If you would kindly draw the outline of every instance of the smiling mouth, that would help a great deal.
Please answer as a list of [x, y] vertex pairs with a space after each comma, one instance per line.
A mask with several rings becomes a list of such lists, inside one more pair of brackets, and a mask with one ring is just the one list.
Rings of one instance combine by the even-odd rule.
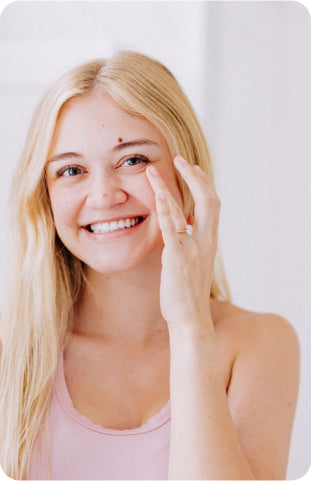
[[137, 216], [139, 217], [122, 219], [115, 221], [100, 223], [90, 224], [84, 227], [88, 232], [95, 234], [106, 234], [110, 233], [129, 229], [136, 226], [141, 223], [145, 220], [147, 216]]

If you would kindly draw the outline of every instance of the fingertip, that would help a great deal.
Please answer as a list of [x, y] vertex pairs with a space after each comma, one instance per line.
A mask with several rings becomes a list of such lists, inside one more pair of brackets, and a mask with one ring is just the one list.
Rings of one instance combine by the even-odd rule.
[[147, 171], [149, 172], [147, 173], [153, 176], [156, 177], [158, 176], [158, 172], [156, 168], [153, 166], [148, 166], [146, 170]]
[[147, 166], [146, 171], [145, 169], [145, 174], [147, 177], [147, 179], [150, 175], [150, 171], [149, 173], [150, 166]]
[[145, 171], [146, 176], [149, 177], [151, 176], [150, 166], [147, 166], [146, 170]]
[[148, 166], [145, 171], [145, 174], [152, 189], [155, 194], [156, 191], [156, 180], [157, 174], [154, 174], [151, 166]]

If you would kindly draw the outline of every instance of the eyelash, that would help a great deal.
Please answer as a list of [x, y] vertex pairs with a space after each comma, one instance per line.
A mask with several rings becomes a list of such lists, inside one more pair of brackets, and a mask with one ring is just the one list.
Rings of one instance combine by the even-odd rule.
[[[67, 171], [71, 169], [77, 169], [81, 171], [82, 173], [83, 169], [83, 168], [78, 165], [74, 164], [70, 165], [65, 166], [55, 173], [57, 177], [62, 177], [66, 171]], [[126, 162], [127, 162], [134, 159], [135, 160], [140, 160], [144, 163], [146, 163], [146, 164], [150, 162], [149, 159], [143, 156], [135, 154], [128, 158], [123, 161], [121, 165], [116, 168], [122, 167]], [[133, 168], [136, 165], [140, 165], [138, 164], [132, 164]], [[68, 177], [70, 177], [69, 174]], [[75, 176], [74, 174], [73, 177]]]
[[80, 169], [78, 170], [82, 171], [82, 168], [77, 165], [73, 164], [74, 165], [68, 165], [62, 168], [58, 171], [56, 173], [57, 177], [62, 177], [67, 170], [74, 169]]

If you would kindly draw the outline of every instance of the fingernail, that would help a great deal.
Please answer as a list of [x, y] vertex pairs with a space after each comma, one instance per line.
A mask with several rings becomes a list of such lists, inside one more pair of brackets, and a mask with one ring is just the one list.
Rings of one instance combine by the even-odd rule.
[[166, 194], [164, 190], [160, 190], [157, 194], [160, 200], [165, 200], [166, 198]]
[[148, 170], [149, 170], [149, 171], [153, 176], [157, 176], [158, 174], [157, 170], [154, 168], [156, 167], [150, 166]]
[[183, 157], [179, 156], [179, 158], [178, 156], [176, 160], [179, 164], [183, 165], [186, 165], [187, 163], [187, 162]]

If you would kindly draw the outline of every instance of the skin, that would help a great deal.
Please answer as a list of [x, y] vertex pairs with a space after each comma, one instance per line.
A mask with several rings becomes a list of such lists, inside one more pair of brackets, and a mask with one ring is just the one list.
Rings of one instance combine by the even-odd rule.
[[[288, 322], [278, 315], [253, 313], [230, 304], [202, 297], [210, 289], [217, 243], [220, 201], [208, 176], [198, 168], [171, 158], [165, 139], [157, 129], [145, 119], [128, 115], [107, 95], [92, 95], [69, 102], [62, 110], [52, 144], [46, 170], [48, 187], [57, 233], [66, 247], [87, 265], [87, 277], [93, 289], [87, 289], [79, 304], [74, 326], [64, 353], [66, 382], [75, 407], [94, 422], [110, 428], [121, 429], [134, 428], [144, 423], [171, 398], [171, 437], [169, 471], [169, 479], [279, 479], [285, 476], [290, 437], [298, 390], [299, 348], [296, 334]], [[143, 223], [127, 233], [90, 237], [82, 227], [97, 220], [120, 216], [125, 217], [146, 215]], [[176, 176], [176, 168], [187, 182], [196, 202], [194, 219], [185, 219]], [[124, 164], [133, 154], [148, 157], [150, 164], [128, 165]], [[155, 144], [114, 148], [134, 139], [147, 139]], [[58, 177], [56, 173], [72, 163], [80, 168], [70, 172], [76, 175]], [[177, 234], [189, 221], [193, 224], [193, 235]], [[66, 152], [76, 152], [75, 158], [59, 157]]]
[[[177, 202], [182, 203], [172, 159], [164, 138], [149, 122], [129, 115], [119, 109], [108, 96], [91, 96], [67, 104], [60, 116], [48, 160], [61, 153], [74, 152], [81, 154], [83, 158], [67, 158], [63, 160], [49, 161], [47, 165], [47, 182], [57, 233], [68, 249], [87, 264], [87, 275], [96, 297], [88, 289], [80, 304], [79, 315], [76, 320], [76, 332], [118, 341], [123, 339], [132, 343], [134, 349], [149, 342], [159, 329], [167, 333], [167, 326], [161, 314], [157, 294], [161, 270], [162, 235], [159, 227], [154, 194], [145, 173], [148, 164], [118, 167], [122, 162], [136, 154], [147, 156], [165, 178]], [[135, 233], [122, 237], [90, 241], [81, 226], [96, 220], [118, 216], [125, 217], [142, 214], [148, 215], [144, 223]], [[125, 142], [146, 137], [160, 146], [146, 145], [128, 148], [114, 153], [113, 149], [119, 142], [119, 137]], [[86, 172], [78, 176], [56, 178], [56, 174], [62, 167], [78, 164]], [[121, 291], [124, 302], [120, 305], [119, 298]], [[131, 311], [131, 323], [127, 317]], [[136, 299], [139, 292], [139, 305]]]

